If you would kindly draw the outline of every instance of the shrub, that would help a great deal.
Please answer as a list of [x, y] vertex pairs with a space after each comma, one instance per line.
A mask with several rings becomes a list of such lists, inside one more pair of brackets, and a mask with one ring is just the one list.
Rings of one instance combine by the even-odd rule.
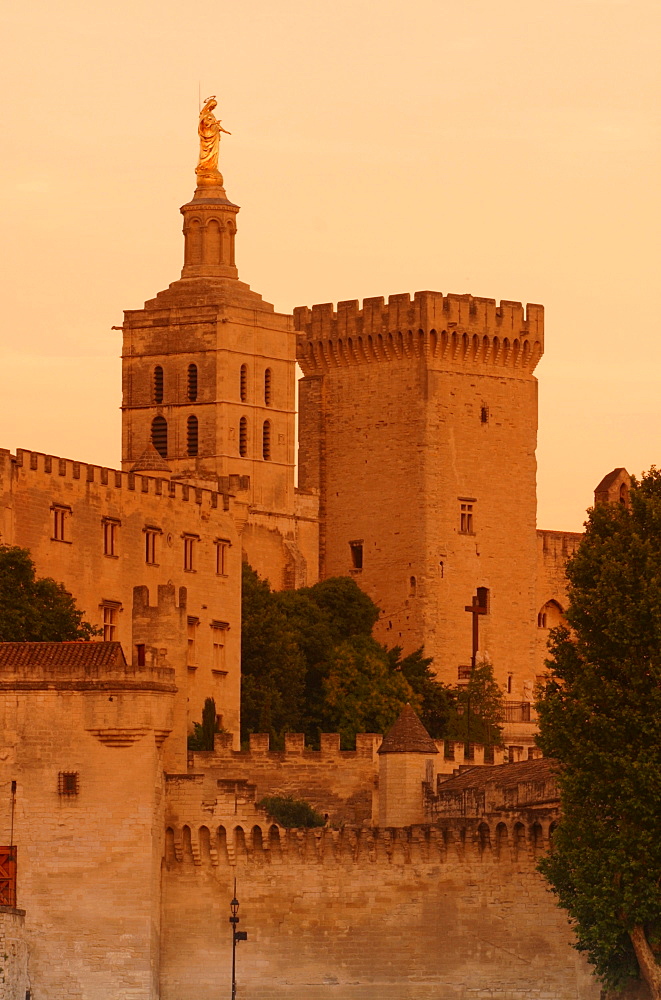
[[290, 796], [272, 796], [263, 798], [257, 805], [265, 808], [271, 817], [281, 826], [287, 828], [316, 827], [325, 826], [325, 817], [315, 811], [310, 804], [302, 800], [297, 800]]

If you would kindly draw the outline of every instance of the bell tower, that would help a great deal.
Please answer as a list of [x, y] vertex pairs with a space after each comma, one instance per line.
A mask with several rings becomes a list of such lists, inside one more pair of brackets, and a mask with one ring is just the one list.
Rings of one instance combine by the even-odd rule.
[[[294, 548], [292, 582], [306, 582], [305, 560], [296, 548], [297, 528], [286, 519], [294, 516], [295, 410], [295, 335], [292, 316], [280, 314], [239, 278], [235, 257], [238, 206], [228, 199], [217, 161], [222, 127], [213, 113], [217, 101], [210, 97], [201, 110], [199, 124], [200, 152], [193, 198], [183, 205], [184, 261], [180, 278], [139, 309], [124, 312], [123, 334], [122, 466], [129, 471], [151, 443], [168, 466], [173, 478], [242, 495], [251, 505], [251, 517], [243, 538], [249, 559], [276, 587], [288, 584], [283, 568], [283, 547]], [[254, 541], [261, 529], [265, 528], [259, 545]], [[309, 560], [316, 573], [316, 557]]]

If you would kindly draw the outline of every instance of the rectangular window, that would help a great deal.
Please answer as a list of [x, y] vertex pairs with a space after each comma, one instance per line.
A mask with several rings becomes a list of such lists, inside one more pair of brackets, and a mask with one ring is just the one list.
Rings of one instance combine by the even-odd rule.
[[117, 629], [119, 621], [119, 612], [121, 609], [121, 603], [112, 601], [104, 601], [101, 606], [103, 619], [103, 641], [108, 642], [117, 640]]
[[157, 537], [161, 534], [161, 530], [157, 528], [146, 527], [144, 530], [145, 540], [145, 562], [149, 565], [157, 565]]
[[363, 541], [360, 540], [349, 542], [352, 564], [352, 568], [355, 570], [362, 570], [363, 566]]
[[54, 504], [51, 506], [52, 520], [52, 540], [67, 541], [66, 534], [66, 523], [68, 518], [71, 514], [71, 508], [67, 506]]
[[222, 576], [228, 576], [228, 554], [231, 543], [227, 540], [223, 539], [217, 539], [215, 543], [216, 549], [216, 574]]
[[79, 794], [79, 772], [58, 772], [58, 793], [63, 796], [74, 796]]
[[189, 616], [187, 620], [187, 666], [195, 666], [197, 662], [197, 651], [196, 647], [197, 631], [199, 624], [199, 619], [191, 616]]
[[226, 673], [225, 658], [225, 646], [228, 623], [224, 622], [211, 622], [212, 644], [212, 661], [211, 666], [213, 671], [217, 673]]
[[120, 524], [119, 520], [112, 518], [102, 518], [103, 538], [103, 547], [104, 555], [112, 557], [117, 557], [117, 549], [118, 529]]
[[195, 572], [195, 545], [198, 539], [198, 536], [188, 535], [183, 535], [183, 567], [185, 571], [191, 572]]
[[146, 666], [146, 648], [145, 644], [136, 644], [136, 650], [137, 666]]
[[473, 502], [464, 501], [460, 503], [460, 532], [466, 534], [474, 534]]

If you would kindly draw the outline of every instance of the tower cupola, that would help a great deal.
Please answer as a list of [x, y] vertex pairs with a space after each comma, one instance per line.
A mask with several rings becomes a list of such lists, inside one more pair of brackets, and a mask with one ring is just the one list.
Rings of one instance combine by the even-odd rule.
[[238, 278], [235, 257], [236, 216], [240, 208], [227, 198], [218, 164], [220, 137], [222, 132], [229, 134], [221, 125], [213, 112], [217, 104], [215, 97], [209, 97], [200, 111], [198, 130], [200, 141], [199, 161], [196, 168], [197, 184], [193, 199], [181, 207], [184, 220], [183, 230], [185, 243], [182, 278], [209, 277]]

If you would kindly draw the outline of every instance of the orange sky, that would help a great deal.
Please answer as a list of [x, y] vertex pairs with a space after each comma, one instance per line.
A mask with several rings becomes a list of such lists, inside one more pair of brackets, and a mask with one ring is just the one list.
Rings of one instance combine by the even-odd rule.
[[1, 446], [25, 447], [114, 466], [120, 462], [120, 339], [110, 326], [179, 276], [182, 252], [180, 207], [194, 190], [198, 94], [217, 93], [224, 127], [221, 164], [229, 197], [240, 205], [237, 259], [241, 277], [284, 312], [297, 305], [427, 289], [536, 302], [546, 306], [546, 356], [540, 365], [539, 526], [579, 530], [597, 480], [616, 465], [637, 472], [661, 461], [660, 323], [656, 294], [661, 226], [661, 8], [656, 0], [340, 0], [244, 0], [240, 3], [121, 0], [105, 5], [35, 0], [0, 14], [3, 109], [0, 195], [4, 225], [2, 276], [3, 337]]

